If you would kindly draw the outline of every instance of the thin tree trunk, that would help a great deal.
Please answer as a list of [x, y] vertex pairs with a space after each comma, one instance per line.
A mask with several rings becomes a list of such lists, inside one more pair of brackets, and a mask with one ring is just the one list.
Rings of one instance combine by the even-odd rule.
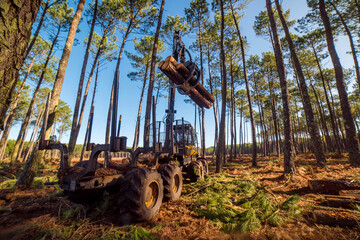
[[[311, 44], [313, 51], [317, 64], [319, 70], [320, 76], [322, 82], [323, 90], [324, 88], [324, 93], [328, 108], [329, 112], [332, 129], [334, 136], [337, 150], [339, 155], [341, 155], [341, 151], [340, 142], [337, 125], [335, 119], [333, 108], [331, 106], [327, 91], [325, 84], [325, 77], [324, 77], [321, 65], [320, 60], [318, 57], [316, 50], [313, 44]], [[310, 79], [310, 75], [308, 72], [308, 76]], [[329, 87], [329, 91], [331, 94], [331, 90]]]
[[4, 124], [6, 127], [8, 119], [13, 116], [14, 113], [18, 103], [20, 99], [21, 94], [26, 82], [28, 76], [32, 68], [33, 64], [35, 60], [35, 56], [34, 56], [27, 70], [27, 72], [19, 89], [17, 92], [16, 96], [12, 103], [10, 108], [4, 120]]
[[[233, 159], [234, 141], [234, 135], [233, 118], [234, 106], [233, 102], [234, 96], [234, 88], [233, 71], [233, 67], [232, 58], [230, 61], [230, 110], [228, 121], [230, 121], [230, 126], [228, 126], [228, 129], [230, 129], [231, 141], [230, 152], [230, 156], [229, 160], [232, 161]], [[229, 135], [230, 134], [226, 135], [229, 136]]]
[[25, 58], [26, 60], [26, 58], [32, 49], [33, 46], [37, 38], [42, 27], [43, 22], [45, 18], [46, 13], [50, 6], [49, 4], [49, 0], [47, 0], [47, 2], [45, 4], [44, 9], [41, 16], [39, 23], [31, 41], [26, 51]]
[[339, 17], [342, 24], [349, 39], [351, 50], [352, 55], [355, 67], [355, 69], [356, 77], [359, 88], [360, 88], [360, 70], [358, 60], [356, 54], [356, 49], [355, 45], [351, 32], [346, 23], [346, 22], [341, 14], [336, 7], [336, 6], [331, 0], [327, 1], [330, 3]]
[[146, 67], [143, 82], [142, 90], [141, 92], [139, 104], [138, 109], [137, 119], [135, 129], [134, 140], [132, 150], [135, 151], [138, 146], [139, 141], [140, 127], [140, 123], [142, 106], [143, 98], [145, 90], [147, 80], [147, 76], [149, 65], [147, 62]]
[[[213, 104], [213, 109], [215, 125], [215, 131], [214, 146], [213, 153], [212, 155], [214, 159], [216, 148], [217, 148], [218, 138], [218, 127], [217, 114], [216, 110], [217, 102], [216, 100], [216, 107], [215, 105], [215, 101]], [[208, 74], [209, 78], [209, 82], [210, 92], [212, 96], [213, 94], [212, 78], [211, 71], [210, 54], [209, 48], [207, 52], [208, 64], [208, 69], [209, 73]]]
[[220, 49], [221, 71], [221, 93], [222, 97], [221, 116], [220, 123], [219, 140], [217, 149], [216, 164], [216, 173], [220, 173], [222, 170], [222, 168], [225, 156], [225, 131], [226, 103], [227, 91], [226, 93], [227, 88], [226, 73], [225, 54], [224, 43], [224, 31], [225, 27], [224, 12], [223, 0], [220, 0], [221, 16], [221, 29], [220, 27], [221, 34]]
[[253, 110], [251, 94], [250, 90], [246, 64], [245, 53], [243, 40], [241, 34], [234, 12], [231, 0], [230, 3], [232, 14], [233, 19], [237, 30], [238, 36], [240, 43], [242, 59], [243, 66], [243, 70], [246, 87], [250, 116], [250, 120], [252, 132], [252, 166], [255, 167], [257, 166], [257, 150], [256, 135], [255, 122]]
[[283, 15], [281, 7], [278, 0], [275, 0], [276, 7], [284, 30], [287, 41], [289, 45], [289, 48], [296, 72], [299, 79], [301, 93], [303, 98], [304, 110], [306, 118], [307, 125], [316, 159], [318, 165], [322, 167], [327, 167], [326, 161], [320, 136], [318, 127], [314, 119], [314, 115], [313, 110], [311, 104], [310, 98], [301, 65], [295, 49], [295, 46], [292, 39], [285, 19]]
[[322, 109], [323, 109], [322, 105], [319, 100], [318, 95], [313, 85], [310, 82], [310, 86], [312, 87], [315, 97], [316, 101], [318, 105], [319, 115], [320, 113], [320, 119], [322, 123], [323, 128], [325, 132], [325, 138], [328, 148], [329, 152], [334, 151], [334, 147], [333, 146], [332, 141], [329, 135], [329, 130], [328, 130], [324, 115]]
[[154, 40], [153, 50], [152, 53], [150, 69], [150, 76], [148, 90], [147, 94], [146, 109], [145, 113], [144, 134], [144, 147], [149, 147], [149, 141], [150, 127], [149, 129], [150, 122], [151, 108], [152, 96], [154, 84], [155, 74], [156, 54], [157, 54], [158, 42], [160, 31], [165, 2], [165, 0], [162, 0], [159, 12], [158, 21], [155, 35]]
[[97, 67], [95, 81], [93, 92], [93, 93], [90, 110], [88, 120], [87, 129], [86, 127], [86, 132], [84, 140], [84, 142], [80, 157], [80, 161], [84, 160], [83, 159], [84, 154], [86, 146], [88, 140], [88, 136], [90, 129], [91, 119], [91, 115], [94, 111], [94, 103], [97, 87], [98, 77], [99, 71], [99, 67], [100, 63], [98, 60], [97, 65]]
[[[73, 153], [75, 146], [78, 134], [77, 128], [78, 124], [77, 122], [78, 120], [79, 111], [82, 93], [82, 90], [84, 82], [87, 65], [90, 49], [92, 42], [93, 34], [97, 15], [98, 1], [99, 0], [95, 0], [94, 9], [89, 37], [86, 48], [82, 67], [81, 74], [79, 82], [77, 95], [75, 105], [73, 116], [72, 126], [71, 129], [69, 142], [68, 147], [70, 157]], [[105, 32], [103, 37], [104, 39], [105, 34]]]
[[[199, 41], [200, 59], [200, 65], [201, 77], [201, 81], [202, 85], [204, 85], [203, 72], [203, 61], [202, 42], [202, 36], [201, 21], [198, 21], [199, 35]], [[202, 130], [201, 138], [201, 142], [202, 154], [201, 152], [202, 157], [205, 157], [205, 119], [205, 111], [203, 107], [202, 109], [202, 117], [201, 122], [202, 120], [202, 126], [201, 130]]]
[[284, 173], [286, 174], [290, 173], [291, 174], [295, 172], [295, 163], [294, 165], [295, 154], [294, 143], [292, 135], [292, 127], [290, 111], [290, 103], [288, 85], [286, 78], [286, 72], [284, 62], [284, 57], [282, 52], [280, 40], [270, 0], [266, 0], [267, 10], [272, 31], [275, 45], [275, 52], [276, 62], [278, 70], [281, 88], [282, 97], [283, 105], [283, 112], [284, 134]]
[[7, 144], [9, 133], [10, 135], [10, 130], [13, 123], [14, 117], [13, 113], [12, 115], [8, 120], [4, 130], [1, 137], [0, 142], [0, 161], [3, 161], [4, 159], [5, 152]]
[[359, 141], [356, 133], [354, 121], [351, 110], [348, 98], [341, 64], [335, 48], [330, 22], [329, 18], [327, 14], [324, 0], [319, 0], [319, 8], [321, 17], [325, 28], [326, 38], [328, 48], [334, 67], [338, 92], [341, 106], [344, 122], [347, 140], [346, 146], [349, 153], [349, 160], [351, 165], [360, 166], [360, 156]]
[[[119, 71], [120, 63], [122, 58], [122, 54], [124, 49], [125, 44], [130, 33], [131, 33], [131, 29], [133, 25], [133, 19], [130, 19], [130, 21], [127, 27], [127, 29], [122, 42], [119, 53], [114, 75], [114, 79], [116, 76], [116, 72]], [[113, 92], [113, 85], [111, 92], [109, 107], [107, 119], [106, 129], [105, 140], [105, 144], [109, 144], [110, 142], [110, 132], [111, 114], [112, 110]]]
[[10, 162], [11, 164], [14, 160], [18, 159], [18, 152], [20, 145], [22, 145], [25, 140], [24, 138], [26, 130], [28, 127], [30, 123], [32, 112], [34, 107], [38, 92], [39, 91], [47, 69], [47, 66], [52, 56], [52, 53], [57, 41], [57, 39], [60, 33], [61, 28], [61, 24], [59, 24], [57, 33], [53, 41], [47, 56], [42, 72], [35, 89], [28, 109], [25, 117], [22, 124], [15, 144], [10, 158]]
[[42, 110], [40, 114], [39, 115], [40, 117], [38, 118], [33, 130], [28, 146], [27, 152], [25, 156], [22, 161], [23, 162], [25, 162], [27, 159], [30, 153], [32, 152], [34, 143], [41, 121], [42, 118], [45, 110]]
[[[55, 114], [56, 108], [58, 104], [63, 83], [68, 62], [77, 29], [82, 13], [85, 4], [85, 0], [79, 0], [78, 6], [70, 27], [68, 35], [59, 65], [52, 92], [52, 96], [49, 109], [50, 108], [45, 137], [45, 139], [48, 139], [50, 134], [53, 123], [55, 118]], [[44, 150], [37, 150], [36, 148], [32, 155], [28, 160], [16, 183], [16, 187], [20, 189], [24, 189], [30, 187], [33, 180], [36, 174], [36, 172], [44, 154]]]

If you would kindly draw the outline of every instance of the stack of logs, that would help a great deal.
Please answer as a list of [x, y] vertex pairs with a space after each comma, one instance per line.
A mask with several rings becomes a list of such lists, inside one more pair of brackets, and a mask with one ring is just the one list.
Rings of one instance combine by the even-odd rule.
[[331, 226], [350, 227], [358, 227], [360, 222], [360, 214], [359, 210], [360, 202], [360, 183], [348, 180], [309, 180], [309, 187], [311, 191], [318, 193], [327, 194], [320, 197], [320, 205], [314, 205], [312, 211], [305, 215], [317, 223]]
[[175, 85], [181, 89], [200, 107], [204, 107], [208, 109], [212, 106], [212, 103], [214, 103], [215, 99], [204, 87], [204, 86], [199, 83], [195, 85], [196, 81], [196, 77], [192, 76], [187, 83], [186, 80], [190, 74], [189, 68], [188, 70], [185, 65], [176, 61], [171, 55], [163, 61], [159, 63], [159, 68]]

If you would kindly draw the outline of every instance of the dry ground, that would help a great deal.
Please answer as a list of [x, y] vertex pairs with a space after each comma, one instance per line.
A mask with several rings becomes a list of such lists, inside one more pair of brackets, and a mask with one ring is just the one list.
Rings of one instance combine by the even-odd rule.
[[[40, 172], [40, 177], [31, 189], [24, 191], [14, 191], [5, 188], [10, 179], [15, 179], [21, 168], [17, 166], [10, 168], [4, 165], [0, 171], [2, 188], [0, 192], [0, 239], [113, 239], [117, 238], [134, 239], [141, 239], [147, 236], [162, 239], [317, 239], [360, 239], [360, 225], [353, 228], [342, 228], [315, 224], [308, 216], [311, 211], [311, 207], [324, 199], [324, 195], [311, 192], [308, 186], [308, 179], [349, 179], [360, 182], [360, 168], [354, 168], [350, 166], [345, 156], [327, 155], [330, 170], [326, 171], [316, 166], [313, 154], [304, 154], [297, 156], [296, 160], [297, 172], [291, 179], [282, 177], [282, 160], [275, 157], [259, 157], [259, 167], [251, 168], [251, 156], [246, 156], [235, 160], [225, 165], [224, 170], [225, 174], [247, 180], [253, 180], [259, 182], [262, 189], [266, 190], [276, 201], [281, 202], [295, 194], [300, 195], [301, 199], [299, 203], [303, 211], [302, 216], [288, 220], [278, 226], [271, 226], [264, 223], [260, 229], [245, 233], [239, 232], [226, 233], [211, 221], [193, 211], [193, 207], [197, 199], [193, 188], [186, 186], [182, 197], [176, 202], [163, 204], [158, 215], [149, 222], [136, 224], [135, 227], [120, 227], [116, 225], [116, 210], [111, 207], [113, 202], [110, 198], [100, 204], [86, 205], [81, 205], [73, 203], [63, 196], [57, 185], [47, 185], [46, 181], [54, 181], [56, 163], [52, 162], [47, 164]], [[210, 162], [210, 174], [214, 175], [214, 162]]]

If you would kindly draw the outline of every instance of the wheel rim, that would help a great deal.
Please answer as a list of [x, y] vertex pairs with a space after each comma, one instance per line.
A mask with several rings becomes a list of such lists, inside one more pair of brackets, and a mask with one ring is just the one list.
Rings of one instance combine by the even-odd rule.
[[180, 183], [180, 178], [178, 174], [175, 174], [174, 179], [174, 183], [173, 192], [176, 193], [178, 192]]
[[159, 194], [159, 186], [157, 182], [156, 181], [152, 181], [148, 186], [146, 190], [145, 199], [145, 204], [147, 208], [152, 208], [156, 205]]

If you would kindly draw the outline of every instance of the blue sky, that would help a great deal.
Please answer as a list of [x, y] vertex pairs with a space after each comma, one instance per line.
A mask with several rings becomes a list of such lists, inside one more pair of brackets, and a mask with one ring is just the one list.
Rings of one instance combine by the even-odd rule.
[[[122, 120], [121, 135], [128, 137], [128, 146], [132, 145], [137, 112], [139, 100], [141, 83], [131, 81], [127, 78], [127, 74], [132, 70], [129, 61], [125, 55], [123, 55], [120, 68], [119, 108], [118, 112], [122, 115]], [[105, 133], [105, 126], [109, 101], [111, 86], [115, 68], [115, 61], [105, 65], [99, 75], [98, 89], [95, 101], [95, 116], [93, 125], [92, 142], [99, 143], [104, 143]], [[76, 36], [80, 44], [73, 47], [70, 57], [61, 94], [61, 99], [67, 102], [73, 110], [76, 96], [85, 47], [83, 43], [84, 39], [89, 34], [89, 27], [84, 20], [78, 27], [82, 30]], [[246, 36], [249, 43], [248, 55], [255, 54], [260, 54], [266, 51], [272, 51], [270, 43], [266, 40], [255, 35], [253, 28], [254, 21], [259, 12], [265, 9], [265, 0], [255, 0], [249, 4], [245, 11], [245, 15], [240, 24], [243, 36]], [[193, 106], [184, 102], [185, 97], [176, 93], [175, 109], [178, 110], [175, 119], [183, 117], [186, 121], [194, 122], [194, 110]], [[290, 9], [291, 14], [290, 19], [298, 19], [306, 15], [308, 11], [306, 4], [306, 0], [289, 0], [282, 3], [284, 9]], [[190, 7], [190, 0], [177, 1], [173, 0], [166, 0], [163, 21], [165, 21], [167, 15], [175, 16], [177, 14], [184, 17], [184, 9]], [[341, 37], [336, 44], [338, 52], [344, 67], [352, 67], [351, 55], [345, 53], [349, 50], [347, 38]], [[214, 119], [212, 109], [206, 110], [205, 117], [206, 121], [205, 125], [206, 131], [206, 146], [212, 146], [214, 137]], [[83, 143], [92, 90], [90, 90], [91, 94], [86, 108], [83, 122], [77, 143]], [[157, 108], [157, 120], [162, 120], [165, 115], [165, 110], [167, 107], [167, 99], [161, 98]], [[133, 51], [133, 46], [132, 39], [136, 35], [132, 35], [124, 48], [128, 51]], [[16, 139], [19, 129], [19, 124], [11, 130], [10, 139]], [[194, 38], [194, 34], [188, 38], [184, 39], [185, 44], [190, 45]], [[171, 46], [167, 46], [167, 51], [161, 56], [164, 58], [171, 54]], [[68, 140], [68, 134], [63, 137], [62, 142], [66, 143]], [[70, 1], [70, 5], [76, 9], [76, 5], [74, 1]], [[331, 68], [331, 61], [328, 59], [326, 64]], [[88, 70], [90, 72], [90, 65], [93, 61], [89, 59]], [[61, 52], [60, 50], [56, 52], [60, 58]], [[144, 114], [144, 110], [145, 106], [143, 106], [142, 117]], [[142, 146], [142, 137], [140, 137], [140, 143]], [[192, 53], [193, 57], [199, 53]], [[86, 16], [82, 15], [85, 21]], [[143, 126], [141, 126], [141, 131], [143, 130]], [[64, 42], [59, 45], [63, 46]], [[93, 87], [94, 79], [91, 86]]]

